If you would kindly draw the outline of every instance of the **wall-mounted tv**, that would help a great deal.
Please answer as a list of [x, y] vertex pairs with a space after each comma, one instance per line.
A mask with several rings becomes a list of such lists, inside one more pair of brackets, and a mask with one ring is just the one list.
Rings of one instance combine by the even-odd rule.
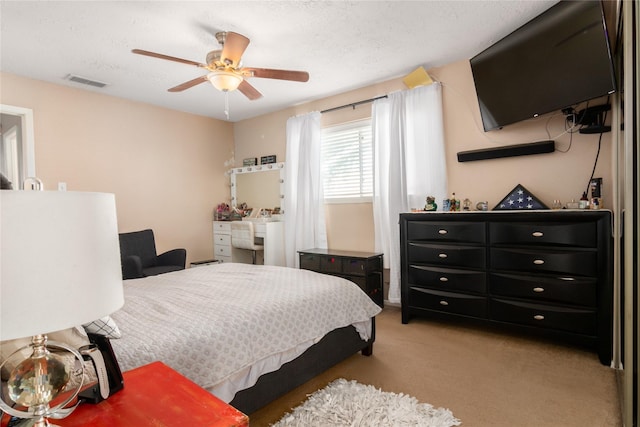
[[615, 92], [615, 77], [601, 1], [561, 1], [548, 10], [474, 57], [470, 61], [484, 128], [487, 131], [574, 105]]

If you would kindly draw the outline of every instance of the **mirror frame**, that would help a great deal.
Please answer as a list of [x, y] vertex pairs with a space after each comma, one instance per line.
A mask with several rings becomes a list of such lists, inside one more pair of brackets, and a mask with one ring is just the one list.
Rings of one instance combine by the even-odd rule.
[[27, 178], [36, 176], [35, 167], [35, 146], [34, 129], [33, 110], [28, 108], [21, 107], [4, 104], [0, 104], [0, 113], [20, 117], [22, 130], [22, 138], [21, 142], [23, 155], [21, 160], [23, 165], [24, 174], [23, 181], [17, 184], [16, 189], [23, 189], [23, 183]]
[[275, 169], [279, 169], [279, 184], [280, 200], [284, 199], [284, 161], [279, 163], [275, 163], [260, 165], [250, 166], [239, 168], [234, 168], [229, 171], [231, 182], [231, 206], [236, 207], [237, 202], [236, 181], [237, 174], [255, 173], [271, 171]]

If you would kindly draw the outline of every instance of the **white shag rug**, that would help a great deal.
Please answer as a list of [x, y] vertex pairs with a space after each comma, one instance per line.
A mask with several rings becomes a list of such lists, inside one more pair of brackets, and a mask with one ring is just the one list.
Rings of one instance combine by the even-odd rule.
[[442, 408], [435, 408], [431, 405], [426, 403], [419, 403], [416, 398], [408, 395], [381, 391], [370, 385], [364, 385], [352, 380], [339, 379], [334, 381], [324, 388], [311, 394], [306, 401], [276, 423], [272, 427], [323, 427], [328, 426], [373, 427], [385, 426], [428, 427], [444, 427], [457, 426], [462, 423], [448, 409]]

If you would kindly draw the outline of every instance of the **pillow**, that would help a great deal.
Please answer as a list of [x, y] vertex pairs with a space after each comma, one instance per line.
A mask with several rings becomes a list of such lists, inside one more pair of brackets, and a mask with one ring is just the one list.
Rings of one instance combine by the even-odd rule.
[[113, 319], [109, 316], [106, 316], [99, 319], [89, 323], [82, 325], [87, 333], [91, 333], [101, 335], [111, 339], [118, 339], [122, 336], [120, 331], [117, 325]]

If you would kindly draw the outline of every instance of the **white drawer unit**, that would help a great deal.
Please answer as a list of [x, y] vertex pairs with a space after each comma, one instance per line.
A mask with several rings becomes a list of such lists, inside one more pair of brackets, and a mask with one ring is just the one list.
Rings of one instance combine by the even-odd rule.
[[[264, 251], [258, 254], [257, 264], [285, 266], [284, 241], [284, 222], [278, 221], [265, 221], [261, 219], [259, 220], [252, 220], [255, 225], [254, 231], [256, 239], [261, 239], [264, 246]], [[252, 263], [250, 251], [245, 250], [232, 247], [231, 236], [231, 221], [213, 221], [214, 259], [220, 262]]]
[[213, 230], [214, 252], [214, 258], [221, 262], [232, 262], [231, 232], [231, 223], [227, 221], [213, 221]]

